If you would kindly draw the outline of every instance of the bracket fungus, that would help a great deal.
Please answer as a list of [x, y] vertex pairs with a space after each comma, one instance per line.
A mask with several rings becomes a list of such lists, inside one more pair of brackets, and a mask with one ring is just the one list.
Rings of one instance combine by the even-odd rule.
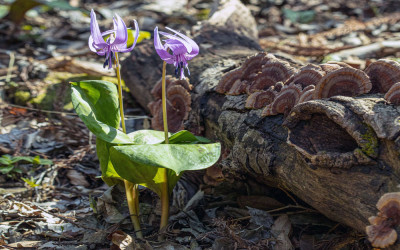
[[366, 232], [368, 236], [368, 239], [374, 247], [384, 248], [389, 246], [395, 243], [397, 239], [397, 235], [396, 228], [400, 223], [400, 192], [396, 192], [392, 193], [386, 193], [381, 197], [376, 205], [379, 211], [377, 216], [373, 216], [368, 219], [371, 224], [366, 227]]
[[387, 92], [384, 97], [384, 99], [391, 103], [395, 105], [400, 105], [400, 82], [399, 82], [395, 84], [387, 91]]
[[395, 83], [400, 82], [400, 63], [396, 62], [396, 61], [384, 59], [381, 59], [372, 63], [365, 69], [365, 72], [370, 78], [372, 85], [371, 93], [386, 93]]
[[[166, 76], [166, 89], [174, 85], [179, 85], [183, 86], [186, 90], [191, 91], [193, 87], [188, 81], [184, 80], [180, 80], [176, 78], [170, 76]], [[156, 100], [162, 98], [162, 83], [161, 78], [156, 84], [151, 91], [151, 93]]]
[[253, 81], [256, 76], [261, 71], [264, 64], [271, 60], [276, 60], [276, 57], [271, 54], [268, 54], [264, 52], [262, 52], [247, 58], [241, 67], [242, 69], [242, 75], [241, 79], [244, 80]]
[[[168, 126], [170, 131], [173, 132], [183, 129], [183, 122], [188, 119], [188, 116], [191, 109], [191, 97], [189, 91], [191, 89], [191, 85], [185, 80], [179, 80], [175, 78], [166, 78], [169, 80], [169, 84], [167, 86], [167, 106]], [[158, 84], [156, 84], [151, 92], [156, 99], [155, 101], [149, 103], [148, 106], [153, 117], [152, 120], [152, 125], [153, 129], [163, 131], [163, 119], [161, 98], [158, 92], [159, 88]]]
[[327, 98], [338, 95], [354, 97], [369, 92], [372, 86], [368, 76], [364, 72], [360, 70], [349, 67], [344, 67], [327, 73], [319, 82], [316, 86], [314, 94], [314, 99], [318, 99]]
[[305, 66], [300, 68], [298, 72], [288, 79], [285, 84], [287, 85], [291, 83], [298, 84], [302, 86], [304, 88], [310, 85], [316, 85], [326, 73], [324, 71], [320, 66], [312, 64], [309, 64]]
[[218, 93], [222, 94], [226, 94], [232, 87], [237, 81], [241, 82], [242, 70], [243, 69], [239, 68], [234, 70], [233, 70], [224, 74], [216, 87], [215, 91]]
[[355, 165], [367, 165], [375, 162], [374, 160], [378, 155], [378, 140], [375, 133], [371, 127], [362, 122], [363, 121], [350, 110], [341, 104], [325, 100], [314, 100], [302, 103], [295, 106], [282, 124], [288, 128], [288, 134], [287, 143], [295, 148], [298, 152], [304, 156], [309, 165], [316, 167], [326, 167], [349, 168]]
[[300, 86], [295, 84], [292, 84], [288, 85], [284, 85], [280, 92], [277, 94], [272, 103], [266, 106], [263, 110], [261, 115], [264, 116], [268, 116], [280, 114], [286, 114], [295, 106], [299, 99], [302, 92], [302, 90]]
[[320, 65], [319, 65], [324, 72], [326, 73], [342, 68], [342, 66], [336, 63], [325, 63]]
[[264, 64], [261, 73], [257, 74], [253, 82], [248, 86], [246, 90], [248, 94], [254, 93], [254, 92], [262, 90], [266, 90], [270, 87], [276, 85], [274, 84], [281, 81], [284, 82], [296, 72], [295, 68], [291, 67], [289, 63], [283, 61], [277, 60], [272, 60]]
[[272, 89], [274, 88], [270, 88], [270, 89], [264, 91], [260, 91], [252, 93], [246, 100], [245, 107], [249, 109], [260, 109], [271, 103], [274, 99], [277, 94], [278, 93]]
[[315, 86], [313, 85], [308, 85], [308, 86], [304, 88], [300, 97], [298, 101], [298, 103], [300, 103], [312, 100], [313, 98], [314, 93], [315, 89]]

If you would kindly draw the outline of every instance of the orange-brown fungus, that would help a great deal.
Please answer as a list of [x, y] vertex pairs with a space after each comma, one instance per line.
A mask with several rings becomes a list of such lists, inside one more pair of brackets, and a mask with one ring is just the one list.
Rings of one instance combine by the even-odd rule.
[[261, 70], [264, 64], [271, 60], [277, 59], [273, 55], [263, 52], [256, 55], [250, 57], [246, 59], [246, 60], [241, 67], [242, 69], [242, 75], [241, 80], [253, 81], [256, 76]]
[[298, 101], [298, 103], [300, 103], [308, 101], [313, 99], [314, 92], [315, 90], [315, 86], [313, 85], [308, 85], [307, 87], [303, 89], [302, 93]]
[[366, 227], [366, 232], [368, 236], [368, 239], [374, 247], [384, 248], [389, 246], [395, 243], [397, 239], [397, 233], [395, 229], [400, 223], [400, 192], [395, 192], [393, 193], [386, 193], [381, 197], [376, 205], [379, 211], [377, 216], [373, 216], [369, 218], [369, 221], [372, 225]]
[[271, 103], [274, 99], [277, 93], [271, 88], [265, 91], [261, 91], [253, 93], [249, 96], [248, 97], [246, 101], [245, 107], [249, 109], [260, 109]]
[[232, 87], [235, 83], [237, 81], [242, 81], [240, 80], [242, 73], [242, 69], [240, 68], [238, 68], [223, 75], [221, 79], [216, 87], [215, 91], [221, 94], [226, 94]]
[[395, 83], [400, 82], [400, 64], [396, 61], [384, 59], [381, 59], [372, 63], [365, 69], [365, 72], [370, 78], [372, 85], [371, 93], [386, 93]]
[[280, 114], [285, 114], [289, 112], [296, 104], [297, 103], [302, 92], [301, 88], [299, 85], [291, 84], [289, 85], [285, 85], [279, 93], [275, 98], [273, 102], [265, 107], [262, 112], [262, 116], [268, 116]]
[[318, 99], [327, 98], [339, 95], [352, 97], [366, 93], [368, 93], [371, 89], [371, 83], [367, 75], [363, 71], [349, 67], [344, 67], [330, 72], [325, 75], [316, 86], [314, 94], [314, 99]]
[[310, 64], [308, 65], [303, 67], [299, 69], [300, 70], [287, 80], [285, 84], [287, 85], [291, 83], [298, 84], [302, 86], [304, 88], [307, 86], [312, 85], [316, 85], [321, 79], [325, 74], [325, 73], [320, 66], [316, 65]]
[[388, 101], [388, 102], [396, 105], [400, 105], [400, 82], [394, 84], [387, 92], [384, 97], [384, 99]]
[[287, 63], [279, 60], [271, 60], [264, 65], [261, 72], [256, 77], [253, 83], [247, 87], [246, 91], [249, 94], [262, 90], [266, 90], [271, 87], [276, 83], [280, 81], [285, 82], [288, 78], [294, 74], [296, 70]]
[[[180, 85], [182, 86], [189, 91], [192, 90], [193, 87], [188, 81], [184, 80], [180, 80], [176, 78], [170, 76], [166, 76], [166, 89], [167, 89], [171, 86], [176, 85]], [[156, 100], [162, 98], [162, 83], [161, 78], [156, 84], [151, 91], [151, 93]]]
[[[167, 106], [168, 128], [170, 132], [175, 132], [183, 129], [183, 122], [188, 119], [188, 116], [191, 109], [191, 97], [188, 91], [192, 86], [185, 80], [178, 80], [174, 78], [166, 78], [169, 79], [169, 84], [167, 87]], [[149, 103], [148, 106], [153, 117], [152, 120], [152, 129], [163, 131], [163, 121], [162, 106], [161, 99], [156, 99], [155, 101]], [[159, 88], [153, 88], [155, 94]], [[153, 94], [155, 96], [159, 95]]]

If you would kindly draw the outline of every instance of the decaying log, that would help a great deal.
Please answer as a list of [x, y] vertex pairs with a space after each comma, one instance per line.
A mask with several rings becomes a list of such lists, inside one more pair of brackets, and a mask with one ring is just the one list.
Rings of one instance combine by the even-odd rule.
[[[185, 124], [185, 128], [223, 144], [223, 155], [220, 165], [223, 169], [223, 173], [231, 178], [246, 176], [266, 185], [283, 187], [331, 219], [340, 222], [360, 231], [365, 231], [369, 217], [377, 214], [376, 203], [384, 193], [397, 191], [400, 180], [400, 107], [389, 104], [383, 98], [383, 94], [367, 94], [357, 97], [348, 97], [338, 96], [322, 100], [312, 100], [298, 104], [288, 113], [265, 117], [261, 116], [262, 110], [250, 110], [245, 107], [247, 94], [234, 96], [217, 93], [215, 89], [224, 74], [237, 68], [249, 56], [259, 52], [260, 48], [255, 41], [243, 35], [250, 32], [235, 33], [234, 30], [244, 30], [246, 26], [236, 29], [225, 29], [220, 25], [203, 24], [194, 35], [194, 39], [200, 46], [200, 55], [188, 63], [191, 73], [190, 82], [194, 87], [191, 93], [191, 111]], [[161, 68], [162, 62], [149, 42], [138, 46], [129, 58], [123, 62], [122, 75], [136, 100], [144, 107], [153, 100], [151, 90], [161, 76]], [[245, 19], [252, 18], [249, 14], [235, 17]], [[167, 68], [167, 72], [174, 72], [173, 68]], [[294, 65], [291, 61], [292, 66], [299, 69], [299, 65]]]

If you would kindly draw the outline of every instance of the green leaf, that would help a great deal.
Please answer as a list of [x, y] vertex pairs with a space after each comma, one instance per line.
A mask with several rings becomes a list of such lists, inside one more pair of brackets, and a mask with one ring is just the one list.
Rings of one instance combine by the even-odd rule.
[[32, 176], [31, 177], [30, 179], [29, 179], [21, 177], [21, 179], [25, 182], [31, 187], [33, 188], [39, 186], [39, 184], [37, 184]]
[[123, 180], [116, 172], [110, 160], [110, 155], [109, 153], [110, 147], [115, 146], [115, 144], [112, 144], [102, 140], [100, 138], [96, 138], [96, 149], [100, 164], [100, 166], [102, 174], [102, 178], [105, 183], [110, 186], [112, 186], [117, 184]]
[[8, 165], [12, 164], [12, 163], [11, 159], [9, 155], [3, 155], [0, 159], [0, 165]]
[[21, 161], [25, 161], [31, 163], [33, 162], [33, 157], [25, 156], [15, 156], [17, 157], [12, 157], [11, 162], [11, 163], [15, 163]]
[[187, 170], [197, 170], [209, 167], [215, 163], [220, 157], [220, 143], [214, 143], [212, 144], [164, 144], [142, 145], [116, 146], [110, 149], [110, 157], [116, 171], [121, 177], [131, 182], [145, 186], [149, 188], [160, 195], [161, 192], [160, 185], [163, 180], [160, 171], [161, 168], [168, 168], [168, 176], [169, 192], [171, 192], [179, 178], [181, 172]]
[[169, 137], [169, 143], [172, 144], [177, 144], [196, 143], [210, 143], [211, 141], [206, 138], [198, 136], [196, 136], [190, 132], [186, 130], [182, 130], [175, 133]]
[[112, 83], [106, 81], [94, 80], [87, 80], [89, 81], [72, 82], [72, 103], [75, 110], [79, 116], [92, 133], [106, 142], [118, 144], [131, 144], [130, 138], [124, 133], [118, 130], [120, 120], [118, 95], [116, 86]]
[[53, 164], [52, 160], [46, 159], [40, 159], [39, 165], [52, 165]]
[[149, 130], [139, 130], [128, 134], [128, 135], [131, 140], [132, 144], [157, 144], [163, 142], [165, 138], [165, 136], [163, 131]]
[[38, 155], [34, 157], [32, 163], [37, 165], [40, 164], [40, 156]]
[[9, 166], [1, 167], [0, 168], [0, 173], [3, 174], [7, 174], [11, 172], [13, 170], [14, 166], [12, 165], [7, 165]]

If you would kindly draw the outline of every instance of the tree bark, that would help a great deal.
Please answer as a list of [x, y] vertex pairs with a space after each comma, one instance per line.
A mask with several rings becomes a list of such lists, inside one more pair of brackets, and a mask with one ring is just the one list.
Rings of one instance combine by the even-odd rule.
[[[189, 78], [194, 87], [191, 94], [192, 102], [192, 110], [185, 124], [185, 128], [223, 144], [223, 156], [220, 163], [224, 173], [232, 178], [254, 178], [259, 182], [270, 186], [283, 188], [294, 194], [332, 220], [340, 222], [360, 231], [364, 231], [370, 216], [377, 214], [376, 202], [385, 192], [398, 191], [400, 163], [400, 121], [400, 109], [385, 102], [381, 95], [366, 95], [357, 98], [345, 97], [336, 97], [325, 100], [316, 100], [303, 103], [294, 107], [286, 118], [282, 115], [261, 117], [261, 110], [247, 110], [244, 106], [247, 95], [229, 96], [216, 93], [215, 88], [223, 74], [238, 67], [247, 57], [260, 51], [260, 47], [254, 39], [248, 37], [254, 27], [246, 26], [251, 13], [241, 14], [236, 23], [241, 29], [226, 28], [205, 22], [198, 28], [193, 39], [200, 45], [200, 54], [189, 63], [191, 74]], [[150, 91], [161, 76], [162, 61], [154, 51], [152, 41], [137, 47], [131, 56], [123, 62], [122, 75], [134, 98], [144, 107], [153, 100]], [[173, 67], [167, 68], [167, 72], [174, 72]]]

